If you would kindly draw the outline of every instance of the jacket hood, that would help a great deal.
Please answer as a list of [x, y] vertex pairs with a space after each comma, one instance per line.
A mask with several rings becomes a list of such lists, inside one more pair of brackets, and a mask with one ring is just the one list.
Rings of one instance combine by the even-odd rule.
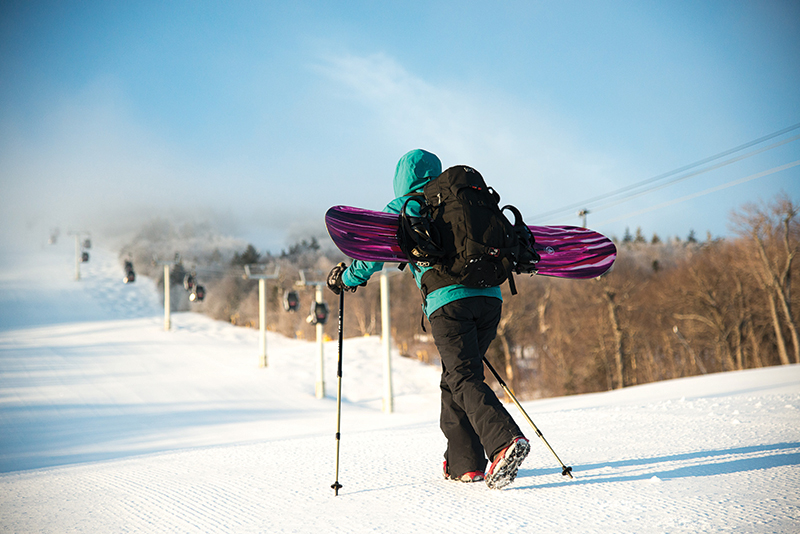
[[393, 183], [394, 191], [396, 197], [401, 197], [422, 188], [425, 184], [433, 178], [441, 174], [442, 170], [441, 162], [438, 157], [434, 154], [421, 149], [416, 149], [407, 153], [401, 157], [397, 165]]

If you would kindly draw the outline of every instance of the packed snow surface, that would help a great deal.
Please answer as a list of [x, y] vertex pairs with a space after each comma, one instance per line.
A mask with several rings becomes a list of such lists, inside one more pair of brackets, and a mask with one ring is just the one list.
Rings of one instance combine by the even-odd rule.
[[93, 249], [91, 262], [81, 265], [81, 281], [74, 281], [73, 247], [66, 243], [13, 248], [0, 257], [0, 529], [4, 532], [300, 532], [607, 533], [800, 532], [800, 365], [687, 378], [604, 393], [526, 402], [523, 406], [563, 461], [574, 468], [574, 481], [562, 476], [559, 464], [512, 404], [509, 408], [531, 440], [532, 451], [514, 484], [503, 490], [444, 480], [441, 469], [445, 441], [438, 428], [438, 369], [393, 355], [394, 414], [382, 412], [383, 370], [380, 340], [375, 337], [344, 340], [339, 495], [334, 497], [336, 445], [336, 341], [324, 345], [326, 398], [314, 398], [317, 345], [268, 334], [268, 368], [258, 367], [258, 332], [221, 323], [193, 313], [172, 314], [172, 328], [167, 333], [155, 283], [143, 277], [130, 285], [122, 284], [123, 270], [114, 253]]

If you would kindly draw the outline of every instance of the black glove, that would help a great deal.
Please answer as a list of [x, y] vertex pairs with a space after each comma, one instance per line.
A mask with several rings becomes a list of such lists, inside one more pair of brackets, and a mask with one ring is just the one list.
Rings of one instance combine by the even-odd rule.
[[328, 287], [334, 294], [339, 295], [343, 290], [346, 291], [355, 292], [356, 287], [353, 287], [345, 285], [342, 280], [342, 276], [347, 267], [344, 262], [339, 262], [330, 272], [326, 281]]

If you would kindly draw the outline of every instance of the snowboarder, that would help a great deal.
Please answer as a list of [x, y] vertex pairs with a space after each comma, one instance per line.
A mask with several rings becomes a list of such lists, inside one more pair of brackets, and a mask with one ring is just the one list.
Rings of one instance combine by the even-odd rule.
[[[447, 448], [444, 454], [444, 478], [466, 482], [485, 481], [490, 488], [498, 489], [514, 482], [519, 466], [528, 454], [530, 446], [520, 429], [493, 391], [484, 381], [483, 358], [496, 333], [502, 310], [502, 298], [500, 287], [470, 288], [461, 285], [449, 285], [435, 290], [424, 296], [424, 311], [430, 322], [432, 334], [442, 362], [440, 427], [447, 440]], [[384, 208], [384, 212], [399, 214], [408, 194], [420, 191], [425, 184], [442, 173], [442, 165], [437, 155], [416, 148], [404, 155], [397, 164], [393, 184], [396, 197]], [[335, 293], [354, 290], [383, 268], [383, 263], [356, 261], [347, 268], [342, 262], [331, 270], [326, 284]], [[411, 269], [418, 287], [422, 275], [429, 267]], [[487, 455], [491, 464], [487, 470]]]

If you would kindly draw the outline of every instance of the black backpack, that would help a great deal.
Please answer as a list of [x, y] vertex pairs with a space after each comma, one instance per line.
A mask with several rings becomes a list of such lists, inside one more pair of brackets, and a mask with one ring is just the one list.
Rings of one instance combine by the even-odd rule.
[[[499, 207], [500, 196], [488, 186], [478, 171], [468, 166], [456, 166], [448, 169], [425, 185], [421, 193], [412, 193], [405, 202], [400, 214], [398, 241], [413, 267], [433, 267], [423, 274], [421, 288], [424, 296], [441, 287], [457, 284], [475, 288], [496, 287], [508, 280], [512, 295], [517, 293], [512, 273], [534, 273], [539, 257], [533, 248], [534, 238], [517, 209], [512, 206]], [[410, 203], [419, 203], [419, 215], [410, 215], [407, 209]], [[505, 209], [515, 214], [513, 225], [504, 214]]]

